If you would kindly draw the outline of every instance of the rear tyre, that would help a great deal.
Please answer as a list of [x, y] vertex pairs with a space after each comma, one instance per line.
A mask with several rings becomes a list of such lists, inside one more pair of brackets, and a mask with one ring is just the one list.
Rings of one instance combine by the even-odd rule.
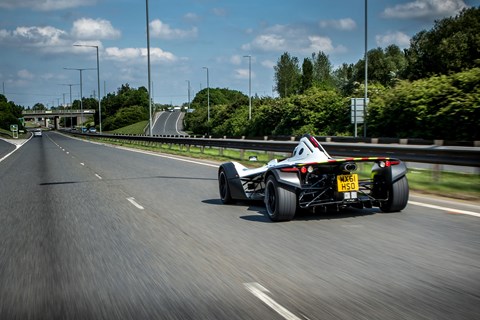
[[266, 206], [267, 213], [272, 221], [278, 222], [281, 221], [288, 221], [292, 220], [295, 215], [297, 206], [297, 199], [295, 193], [280, 187], [275, 177], [273, 175], [268, 177], [265, 188], [265, 197], [264, 201]]
[[409, 194], [409, 190], [408, 181], [406, 175], [399, 180], [393, 183], [390, 188], [389, 192], [389, 196], [388, 200], [380, 203], [380, 208], [382, 211], [387, 213], [392, 212], [397, 212], [403, 210], [406, 206], [408, 202]]
[[227, 177], [225, 172], [222, 168], [219, 172], [218, 178], [219, 186], [219, 192], [222, 203], [226, 204], [230, 204], [233, 203], [233, 199], [232, 199], [229, 186]]

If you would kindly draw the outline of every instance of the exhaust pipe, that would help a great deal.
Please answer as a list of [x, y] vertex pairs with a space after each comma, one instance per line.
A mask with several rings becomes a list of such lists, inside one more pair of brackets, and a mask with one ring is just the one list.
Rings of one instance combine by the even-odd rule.
[[343, 171], [352, 172], [357, 170], [357, 166], [356, 163], [351, 162], [347, 162], [342, 165], [342, 169]]

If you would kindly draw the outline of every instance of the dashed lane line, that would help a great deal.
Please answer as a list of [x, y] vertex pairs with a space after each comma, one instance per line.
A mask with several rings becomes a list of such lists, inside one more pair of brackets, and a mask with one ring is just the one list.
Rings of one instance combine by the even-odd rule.
[[301, 320], [301, 319], [271, 298], [265, 293], [269, 293], [269, 290], [264, 287], [255, 281], [251, 283], [244, 283], [245, 288], [249, 291], [264, 303], [280, 315], [285, 319], [290, 320]]
[[131, 197], [127, 198], [126, 198], [129, 202], [139, 209], [142, 210], [144, 210], [144, 207], [139, 204], [135, 201], [135, 198]]

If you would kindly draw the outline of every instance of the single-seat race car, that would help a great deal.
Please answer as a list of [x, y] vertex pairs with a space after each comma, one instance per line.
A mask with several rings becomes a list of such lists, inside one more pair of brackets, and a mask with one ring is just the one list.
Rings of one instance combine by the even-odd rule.
[[[407, 205], [409, 194], [406, 165], [398, 159], [385, 157], [332, 158], [314, 136], [304, 135], [294, 149], [292, 157], [282, 160], [273, 159], [260, 168], [248, 168], [237, 162], [229, 162], [221, 164], [218, 171], [219, 192], [221, 200], [224, 204], [228, 204], [243, 200], [263, 200], [265, 204], [267, 213], [272, 221], [287, 221], [292, 220], [299, 209], [318, 209], [337, 211], [346, 207], [365, 208], [379, 207], [382, 212], [397, 212], [403, 210]], [[360, 164], [365, 163], [373, 163], [369, 177], [364, 178], [357, 172]]]

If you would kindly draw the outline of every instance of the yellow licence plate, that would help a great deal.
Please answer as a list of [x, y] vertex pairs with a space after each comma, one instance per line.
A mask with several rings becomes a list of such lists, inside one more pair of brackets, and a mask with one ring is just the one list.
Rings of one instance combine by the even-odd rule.
[[338, 192], [342, 192], [355, 191], [359, 190], [358, 175], [356, 174], [352, 174], [348, 175], [338, 175], [337, 178], [337, 188]]

